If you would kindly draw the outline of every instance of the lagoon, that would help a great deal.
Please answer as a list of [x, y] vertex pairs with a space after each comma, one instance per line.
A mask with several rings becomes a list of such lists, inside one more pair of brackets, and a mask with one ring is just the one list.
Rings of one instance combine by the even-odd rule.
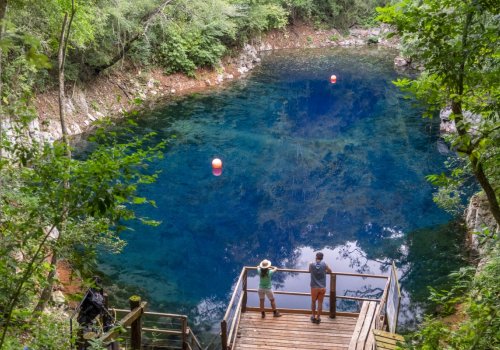
[[[329, 49], [281, 51], [267, 55], [248, 78], [234, 82], [225, 88], [178, 98], [138, 119], [141, 132], [156, 131], [158, 139], [170, 140], [163, 159], [152, 166], [161, 172], [157, 183], [140, 189], [140, 195], [156, 201], [157, 207], [142, 207], [138, 213], [163, 222], [158, 228], [136, 225], [122, 237], [129, 243], [121, 255], [101, 255], [100, 268], [110, 282], [109, 290], [117, 300], [137, 293], [150, 302], [150, 310], [187, 314], [199, 329], [214, 333], [230, 298], [231, 290], [243, 266], [255, 266], [265, 257], [279, 267], [305, 269], [318, 249], [324, 252], [326, 261], [335, 271], [386, 274], [392, 262], [396, 263], [404, 297], [400, 322], [401, 328], [411, 328], [426, 306], [427, 284], [446, 285], [448, 273], [462, 264], [463, 228], [432, 201], [433, 188], [425, 179], [426, 175], [444, 171], [443, 163], [449, 155], [439, 152], [439, 120], [422, 119], [423, 108], [396, 88], [391, 82], [399, 76], [393, 65], [394, 51], [374, 48]], [[275, 288], [308, 292], [308, 277], [281, 274], [274, 279]], [[340, 280], [337, 294], [353, 293], [360, 288], [367, 295], [378, 292], [380, 286], [368, 283], [362, 286]], [[212, 175], [211, 162], [214, 157], [221, 158], [224, 164], [221, 177]], [[302, 302], [307, 309], [308, 301], [277, 297], [278, 308]], [[333, 73], [338, 77], [335, 85], [328, 80]], [[255, 287], [257, 279], [252, 279], [250, 287]]]

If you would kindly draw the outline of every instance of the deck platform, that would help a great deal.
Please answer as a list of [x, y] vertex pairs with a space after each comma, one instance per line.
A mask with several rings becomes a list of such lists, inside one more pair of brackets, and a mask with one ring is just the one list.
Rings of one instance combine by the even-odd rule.
[[[387, 328], [394, 334], [397, 323], [397, 317], [401, 296], [398, 285], [395, 265], [393, 264], [390, 276], [344, 272], [331, 272], [326, 296], [328, 310], [322, 310], [322, 322], [317, 324], [310, 322], [310, 309], [297, 308], [295, 303], [291, 308], [280, 308], [282, 317], [275, 318], [268, 308], [266, 316], [263, 320], [259, 308], [255, 304], [255, 298], [250, 302], [247, 294], [259, 291], [248, 287], [248, 274], [256, 272], [257, 268], [244, 266], [233, 290], [232, 296], [221, 324], [221, 350], [286, 350], [290, 349], [339, 350], [373, 350], [375, 343], [373, 329], [383, 330]], [[364, 295], [362, 290], [356, 295], [338, 295], [337, 278], [349, 278], [361, 280], [385, 279], [385, 288], [377, 287], [381, 294]], [[280, 297], [284, 295], [302, 298], [302, 306], [310, 302], [311, 293], [302, 291], [275, 290], [274, 294]], [[285, 269], [278, 269], [279, 273], [309, 274], [309, 270]], [[349, 301], [350, 308], [338, 312], [336, 304], [340, 302]]]
[[260, 312], [249, 311], [243, 314], [242, 312], [236, 340], [233, 350], [283, 350], [296, 349], [335, 350], [348, 349], [357, 321], [357, 317], [338, 316], [332, 319], [327, 316], [323, 316], [321, 324], [315, 324], [310, 321], [310, 315], [303, 314], [286, 313], [277, 318], [273, 317], [271, 312], [267, 313], [266, 318], [262, 319]]

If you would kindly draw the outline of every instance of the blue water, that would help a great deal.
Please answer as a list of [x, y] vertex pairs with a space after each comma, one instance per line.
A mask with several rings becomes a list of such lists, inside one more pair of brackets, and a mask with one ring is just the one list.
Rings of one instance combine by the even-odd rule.
[[[450, 223], [451, 217], [435, 205], [432, 199], [433, 188], [425, 180], [425, 175], [441, 172], [447, 155], [438, 153], [438, 125], [435, 120], [421, 119], [422, 109], [390, 83], [398, 76], [391, 63], [396, 52], [364, 48], [291, 51], [284, 51], [264, 57], [261, 65], [246, 79], [235, 82], [228, 87], [175, 100], [164, 107], [139, 119], [140, 131], [157, 131], [157, 139], [170, 139], [164, 159], [152, 166], [162, 171], [157, 183], [140, 189], [141, 194], [156, 201], [158, 208], [144, 207], [138, 213], [163, 222], [159, 227], [133, 226], [134, 230], [122, 236], [129, 242], [122, 254], [102, 257], [101, 270], [119, 287], [114, 289], [115, 295], [125, 297], [132, 293], [143, 295], [153, 310], [190, 314], [192, 321], [208, 329], [220, 320], [242, 266], [255, 265], [265, 257], [278, 267], [305, 268], [318, 249], [323, 251], [327, 262], [334, 270], [385, 274], [391, 261], [396, 261], [404, 295], [400, 324], [410, 324], [422, 310], [428, 284], [445, 281], [444, 276], [461, 262], [461, 227]], [[282, 275], [274, 277], [275, 288], [296, 291], [308, 291], [307, 276]], [[339, 280], [339, 294], [363, 287], [366, 295], [383, 287], [373, 281], [360, 283], [347, 280]], [[309, 301], [277, 297], [278, 307], [297, 305], [307, 308]], [[211, 159], [220, 157], [224, 163], [222, 176], [212, 176]], [[329, 84], [330, 74], [337, 74], [337, 84]]]

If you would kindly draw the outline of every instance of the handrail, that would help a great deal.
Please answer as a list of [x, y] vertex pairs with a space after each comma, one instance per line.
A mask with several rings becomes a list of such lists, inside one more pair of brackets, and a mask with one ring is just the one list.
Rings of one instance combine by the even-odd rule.
[[[377, 329], [381, 329], [381, 331], [384, 327], [385, 321], [385, 318], [383, 321], [381, 320], [381, 316], [382, 312], [385, 308], [386, 303], [390, 285], [390, 280], [388, 279], [384, 288], [383, 295], [382, 293], [380, 304], [378, 305], [378, 309], [376, 310], [375, 319], [375, 328]], [[380, 323], [382, 321], [382, 325]]]
[[[368, 298], [357, 297], [351, 296], [336, 296], [336, 299], [357, 300], [355, 301], [380, 301], [380, 299]], [[311, 296], [311, 292], [297, 292], [277, 291], [273, 291], [274, 294], [288, 295], [295, 296]], [[247, 289], [248, 292], [258, 292], [258, 289]], [[324, 298], [330, 298], [330, 295], [325, 295]]]
[[229, 315], [229, 313], [233, 305], [238, 287], [241, 283], [245, 272], [246, 267], [243, 267], [237, 282], [235, 286], [233, 294], [231, 299], [228, 305], [227, 310], [225, 314], [223, 319], [227, 321], [227, 319]]
[[[363, 274], [346, 272], [342, 272], [332, 271], [331, 275], [332, 274], [334, 274], [338, 276], [359, 277], [366, 278], [373, 278], [388, 279], [389, 277], [385, 275], [367, 274]], [[284, 268], [277, 268], [277, 272], [283, 272], [310, 273], [309, 270], [294, 269]], [[257, 267], [249, 266], [245, 266], [244, 269], [251, 270], [257, 270]]]
[[[221, 344], [223, 350], [228, 350], [234, 347], [235, 335], [239, 326], [239, 321], [242, 313], [247, 310], [247, 292], [256, 293], [258, 289], [251, 289], [247, 288], [248, 271], [254, 271], [258, 268], [254, 266], [244, 266], [235, 285], [232, 295], [223, 319], [221, 322]], [[387, 298], [387, 294], [388, 282], [380, 299], [349, 296], [338, 296], [335, 290], [331, 291], [329, 295], [324, 296], [330, 299], [330, 317], [334, 318], [337, 314], [336, 309], [336, 300], [343, 300], [366, 301], [374, 301], [379, 303], [378, 311], [380, 315], [380, 311], [385, 304], [384, 298]], [[336, 282], [337, 276], [347, 277], [370, 278], [385, 279], [389, 282], [389, 276], [370, 274], [364, 274], [345, 272], [333, 272], [329, 273], [331, 279], [330, 286], [331, 289], [336, 289]], [[312, 294], [305, 292], [273, 291], [277, 294], [299, 296], [309, 296]], [[276, 272], [301, 273], [310, 273], [309, 270], [304, 270], [284, 268], [278, 268]], [[231, 314], [236, 301], [236, 309], [232, 315]], [[355, 313], [349, 313], [349, 315], [355, 315]], [[254, 308], [249, 309], [254, 310]]]
[[[145, 316], [154, 316], [158, 317], [169, 318], [182, 321], [178, 328], [174, 329], [160, 329], [154, 328], [142, 327], [142, 332], [154, 333], [177, 336], [181, 337], [181, 340], [185, 347], [191, 349], [202, 350], [203, 348], [194, 333], [187, 324], [188, 320], [188, 316], [179, 314], [164, 313], [151, 311], [144, 311], [142, 314]], [[130, 310], [115, 308], [110, 308], [110, 310], [119, 313], [130, 313]], [[126, 328], [131, 328], [127, 326]]]

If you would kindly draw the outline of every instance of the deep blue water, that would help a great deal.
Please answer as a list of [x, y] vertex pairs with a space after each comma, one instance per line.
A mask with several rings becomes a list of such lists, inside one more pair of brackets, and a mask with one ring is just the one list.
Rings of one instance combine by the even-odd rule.
[[[389, 263], [396, 260], [404, 294], [401, 323], [411, 325], [413, 317], [421, 312], [427, 284], [444, 282], [444, 276], [460, 263], [461, 227], [449, 223], [452, 218], [434, 204], [432, 197], [433, 188], [425, 180], [426, 175], [442, 171], [446, 156], [438, 152], [438, 123], [421, 117], [422, 109], [409, 100], [390, 82], [398, 76], [393, 67], [394, 52], [365, 48], [292, 51], [284, 51], [264, 57], [261, 65], [246, 79], [235, 82], [228, 87], [179, 99], [139, 120], [141, 130], [158, 132], [157, 139], [171, 139], [164, 158], [152, 166], [162, 171], [156, 184], [141, 188], [141, 194], [156, 201], [158, 208], [144, 207], [138, 213], [163, 222], [159, 227], [133, 226], [135, 231], [124, 234], [128, 244], [121, 255], [102, 257], [101, 270], [121, 287], [115, 289], [116, 295], [139, 294], [149, 301], [151, 310], [189, 314], [197, 323], [208, 328], [220, 320], [234, 283], [243, 265], [255, 265], [266, 257], [279, 267], [305, 268], [318, 249], [323, 251], [327, 262], [334, 270], [385, 274]], [[296, 291], [308, 291], [308, 277], [282, 275], [275, 277], [276, 287]], [[365, 295], [381, 287], [372, 281], [361, 284], [341, 279], [338, 291], [346, 291], [364, 287]], [[277, 297], [278, 306], [299, 305], [307, 309], [309, 301]], [[212, 176], [211, 159], [220, 157], [224, 164], [222, 176]], [[329, 84], [330, 74], [337, 74], [337, 84]]]

